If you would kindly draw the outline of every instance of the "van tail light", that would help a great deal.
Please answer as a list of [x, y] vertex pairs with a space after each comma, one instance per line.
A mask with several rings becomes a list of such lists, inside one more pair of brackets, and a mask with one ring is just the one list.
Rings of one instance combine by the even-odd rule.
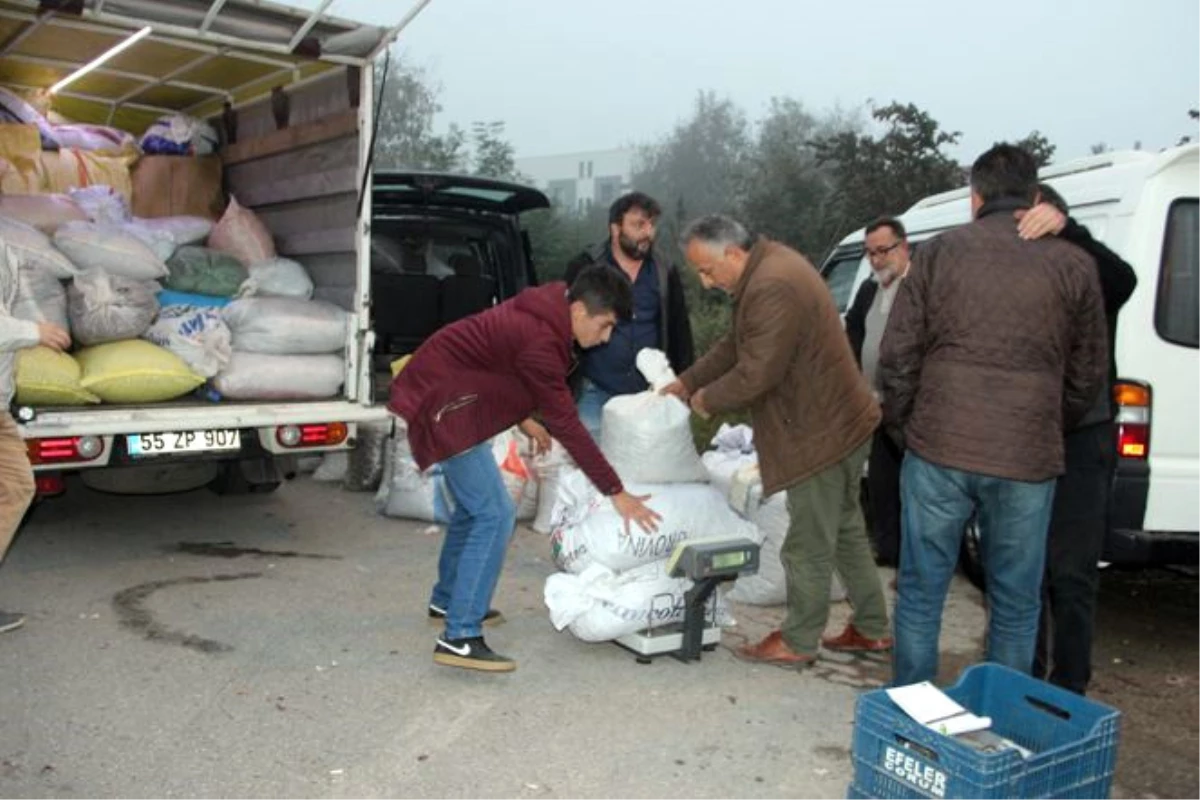
[[61, 473], [57, 472], [45, 472], [35, 474], [35, 483], [36, 495], [40, 497], [52, 497], [63, 494], [66, 489], [65, 481]]
[[349, 434], [347, 424], [340, 422], [293, 425], [280, 426], [276, 431], [276, 440], [281, 446], [289, 448], [322, 447], [336, 446], [344, 442]]
[[1151, 408], [1151, 391], [1149, 385], [1126, 381], [1119, 381], [1114, 386], [1113, 397], [1116, 408], [1115, 422], [1117, 426], [1118, 454], [1122, 458], [1144, 460], [1148, 458], [1150, 442]]
[[103, 438], [96, 436], [80, 436], [76, 437], [61, 437], [30, 439], [25, 442], [29, 459], [32, 464], [37, 465], [94, 461], [103, 454], [105, 445]]

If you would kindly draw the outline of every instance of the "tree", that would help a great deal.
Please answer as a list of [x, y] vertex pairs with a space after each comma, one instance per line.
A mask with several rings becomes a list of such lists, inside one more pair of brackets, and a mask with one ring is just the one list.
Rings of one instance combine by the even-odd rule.
[[472, 126], [473, 154], [473, 165], [472, 172], [476, 175], [493, 178], [513, 180], [519, 178], [515, 165], [515, 150], [512, 144], [504, 138], [505, 125], [503, 121], [482, 122], [477, 120]]
[[846, 130], [814, 141], [819, 163], [832, 167], [837, 189], [833, 202], [845, 230], [853, 229], [882, 214], [900, 214], [924, 196], [959, 187], [964, 184], [964, 170], [941, 149], [957, 143], [961, 133], [942, 130], [938, 122], [915, 105], [895, 102], [872, 111], [871, 116], [886, 128], [880, 137]]
[[1045, 136], [1035, 129], [1024, 138], [1012, 143], [1032, 154], [1039, 168], [1052, 163], [1056, 148]]
[[1102, 142], [1094, 143], [1090, 148], [1090, 153], [1093, 155], [1099, 155], [1108, 152], [1110, 149], [1106, 143]]
[[381, 63], [377, 72], [382, 78], [376, 85], [376, 98], [379, 108], [374, 160], [375, 166], [381, 168], [400, 168], [454, 171], [462, 167], [465, 133], [452, 123], [445, 134], [438, 135], [433, 132], [434, 117], [443, 110], [438, 100], [440, 87], [431, 83], [425, 70], [388, 54], [380, 58], [388, 67], [385, 74]]

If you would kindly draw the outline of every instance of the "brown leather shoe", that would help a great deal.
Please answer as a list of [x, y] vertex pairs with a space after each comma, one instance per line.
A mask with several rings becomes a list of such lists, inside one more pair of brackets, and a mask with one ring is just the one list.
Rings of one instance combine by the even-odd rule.
[[890, 636], [877, 639], [870, 639], [862, 635], [852, 624], [848, 624], [842, 633], [835, 637], [827, 637], [822, 639], [822, 646], [830, 650], [840, 652], [881, 652], [891, 650], [893, 646], [893, 640]]
[[782, 638], [781, 631], [775, 630], [757, 644], [743, 646], [735, 650], [734, 654], [739, 658], [746, 661], [767, 663], [785, 666], [806, 667], [816, 662], [816, 655], [803, 655], [794, 652]]

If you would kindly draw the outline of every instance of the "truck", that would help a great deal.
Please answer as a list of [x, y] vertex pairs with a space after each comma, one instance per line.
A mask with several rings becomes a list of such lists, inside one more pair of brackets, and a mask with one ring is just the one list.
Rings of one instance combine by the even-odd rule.
[[16, 89], [43, 89], [59, 82], [54, 104], [76, 121], [116, 127], [137, 134], [162, 115], [180, 113], [211, 122], [221, 135], [220, 174], [224, 194], [253, 210], [271, 232], [280, 255], [302, 262], [314, 282], [314, 297], [340, 304], [351, 316], [344, 348], [345, 377], [338, 397], [314, 401], [228, 401], [193, 395], [157, 404], [54, 407], [17, 406], [12, 410], [28, 447], [39, 498], [65, 492], [65, 475], [79, 472], [103, 489], [100, 477], [151, 474], [172, 467], [201, 471], [217, 493], [272, 491], [294, 469], [297, 456], [352, 449], [361, 424], [388, 420], [386, 409], [375, 402], [370, 281], [370, 210], [362, 200], [371, 197], [376, 58], [429, 0], [420, 0], [393, 28], [362, 24], [324, 14], [328, 1], [312, 12], [262, 0], [87, 0], [83, 2], [4, 0], [0, 4], [0, 27], [7, 29], [0, 55], [0, 82]]

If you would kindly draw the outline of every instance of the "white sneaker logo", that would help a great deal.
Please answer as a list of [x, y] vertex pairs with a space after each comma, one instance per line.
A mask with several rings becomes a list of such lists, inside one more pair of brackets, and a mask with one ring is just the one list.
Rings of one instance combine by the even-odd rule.
[[460, 656], [464, 657], [469, 655], [471, 651], [471, 647], [469, 644], [465, 644], [460, 647], [453, 646], [445, 641], [439, 639], [439, 644], [446, 649]]

